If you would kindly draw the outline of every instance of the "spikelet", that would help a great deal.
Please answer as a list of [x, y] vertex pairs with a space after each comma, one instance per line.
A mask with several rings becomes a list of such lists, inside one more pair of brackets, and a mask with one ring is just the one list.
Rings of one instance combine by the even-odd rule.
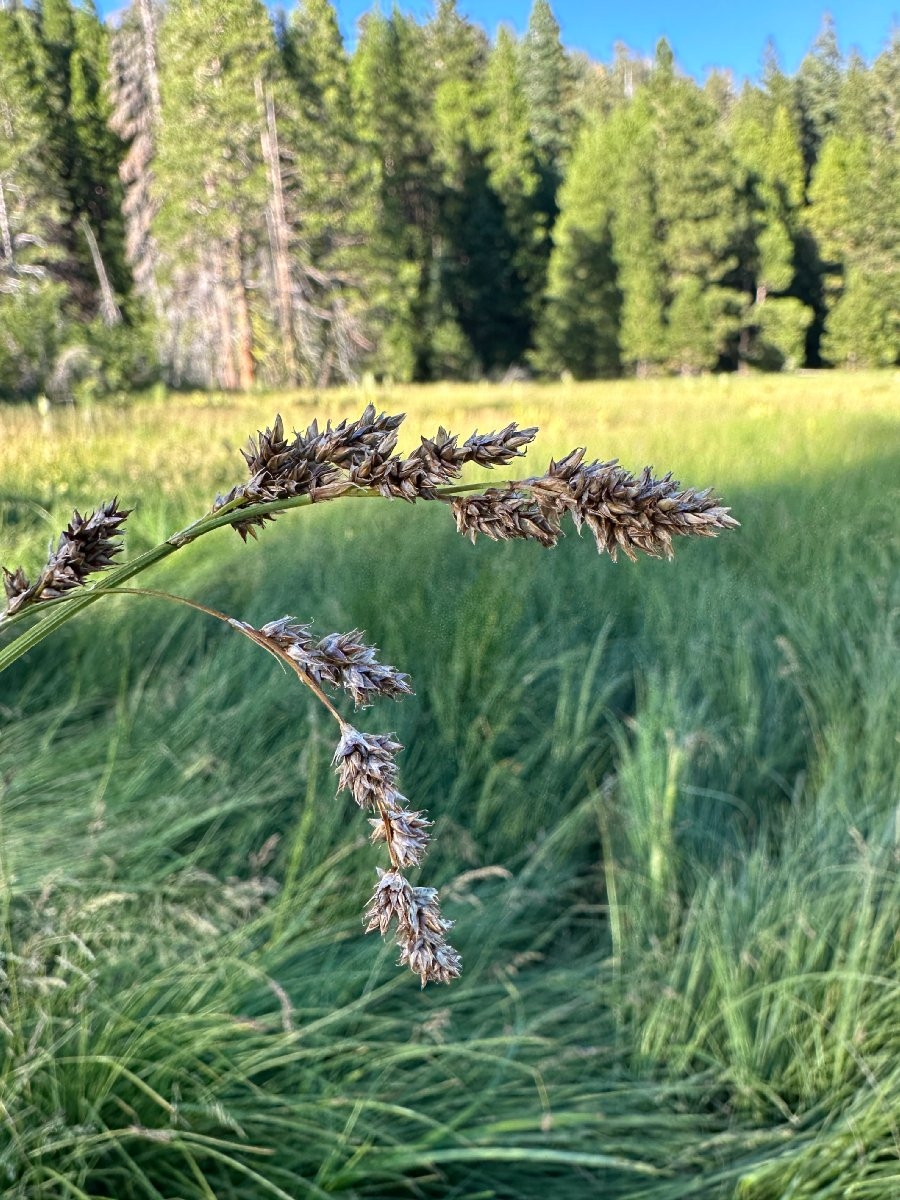
[[30, 584], [21, 567], [11, 571], [3, 567], [3, 579], [7, 600], [6, 617], [27, 606], [59, 597], [83, 585], [88, 577], [112, 564], [114, 557], [121, 552], [122, 527], [131, 510], [118, 509], [118, 499], [114, 498], [100, 506], [86, 518], [75, 509], [72, 519], [60, 536], [55, 551], [51, 548], [46, 562], [34, 584]]

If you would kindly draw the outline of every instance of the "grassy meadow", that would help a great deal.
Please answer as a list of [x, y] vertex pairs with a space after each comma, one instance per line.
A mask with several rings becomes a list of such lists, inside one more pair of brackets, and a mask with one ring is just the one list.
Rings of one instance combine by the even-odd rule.
[[439, 887], [465, 971], [456, 984], [424, 990], [359, 919], [383, 857], [368, 844], [366, 822], [346, 796], [334, 799], [333, 727], [316, 703], [266, 656], [206, 616], [153, 599], [124, 596], [98, 602], [0, 676], [0, 1035], [0, 1196], [18, 1200], [246, 1200], [331, 1196], [471, 1200], [703, 1198], [881, 1200], [900, 1194], [900, 703], [898, 510], [900, 379], [895, 373], [821, 375], [347, 391], [313, 395], [135, 397], [116, 405], [39, 413], [31, 407], [0, 407], [0, 562], [34, 570], [69, 517], [115, 495], [130, 508], [126, 544], [133, 555], [184, 526], [244, 475], [238, 448], [280, 410], [288, 426], [358, 414], [366, 402], [408, 414], [401, 449], [442, 424], [465, 436], [516, 421], [542, 427], [519, 474], [536, 474], [572, 446], [718, 490], [743, 526], [714, 540], [683, 539], [673, 561], [610, 562], [573, 533], [555, 549], [459, 539], [445, 506], [348, 499], [286, 513], [249, 545], [222, 528], [135, 581], [196, 598], [257, 625], [288, 612], [323, 633], [361, 626], [417, 693], [396, 706], [383, 700], [357, 720], [365, 729], [398, 731], [402, 790], [436, 822], [422, 881]]

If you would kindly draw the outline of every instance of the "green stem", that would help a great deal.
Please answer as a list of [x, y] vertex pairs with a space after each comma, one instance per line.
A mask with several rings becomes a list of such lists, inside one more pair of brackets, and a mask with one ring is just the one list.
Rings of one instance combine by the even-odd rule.
[[[242, 506], [239, 498], [213, 513], [207, 514], [158, 545], [123, 564], [106, 572], [94, 582], [64, 596], [25, 608], [8, 618], [0, 617], [0, 632], [31, 616], [41, 614], [39, 621], [0, 650], [0, 673], [6, 669], [88, 606], [121, 588], [123, 584], [197, 539], [217, 529], [260, 516], [271, 515], [312, 504], [310, 496], [298, 496], [284, 499]], [[449, 486], [435, 490], [439, 498], [446, 499], [485, 488], [483, 483]], [[380, 498], [380, 493], [372, 489], [355, 488], [339, 498]]]

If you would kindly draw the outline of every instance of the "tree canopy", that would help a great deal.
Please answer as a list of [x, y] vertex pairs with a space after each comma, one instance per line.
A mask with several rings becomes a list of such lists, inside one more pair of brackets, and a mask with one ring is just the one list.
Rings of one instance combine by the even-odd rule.
[[0, 397], [56, 396], [129, 388], [159, 377], [171, 383], [229, 388], [341, 382], [368, 374], [397, 381], [498, 377], [509, 371], [578, 377], [829, 365], [890, 366], [900, 362], [900, 34], [872, 62], [844, 54], [828, 19], [793, 78], [783, 73], [770, 46], [760, 78], [737, 89], [727, 72], [713, 72], [703, 84], [683, 74], [665, 40], [648, 60], [618, 45], [609, 64], [566, 50], [549, 0], [535, 0], [523, 37], [502, 26], [493, 41], [450, 0], [438, 0], [422, 22], [397, 8], [367, 13], [348, 54], [331, 0], [302, 0], [274, 18], [261, 0], [135, 0], [107, 26], [90, 0], [37, 0], [0, 7]]

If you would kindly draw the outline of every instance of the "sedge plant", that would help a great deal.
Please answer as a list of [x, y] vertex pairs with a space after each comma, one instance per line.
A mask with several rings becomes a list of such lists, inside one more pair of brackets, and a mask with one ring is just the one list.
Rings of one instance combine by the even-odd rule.
[[547, 549], [557, 545], [567, 513], [578, 531], [587, 526], [600, 553], [671, 558], [675, 536], [713, 536], [738, 524], [711, 490], [685, 489], [669, 474], [656, 479], [650, 467], [633, 476], [616, 461], [587, 461], [584, 448], [577, 448], [536, 476], [508, 480], [495, 487], [460, 482], [464, 466], [508, 467], [534, 439], [538, 431], [511, 423], [499, 431], [471, 435], [464, 443], [442, 427], [407, 456], [397, 452], [398, 432], [405, 415], [378, 414], [370, 404], [357, 420], [310, 426], [288, 438], [280, 415], [243, 450], [250, 477], [216, 498], [206, 514], [149, 550], [117, 566], [129, 511], [111, 499], [85, 517], [76, 511], [33, 582], [20, 567], [2, 569], [7, 604], [0, 618], [0, 631], [13, 634], [0, 653], [1, 672], [89, 605], [115, 594], [157, 596], [192, 607], [223, 622], [273, 656], [306, 686], [336, 722], [340, 731], [333, 761], [340, 785], [370, 817], [372, 842], [385, 842], [389, 863], [382, 869], [364, 917], [367, 930], [396, 937], [401, 959], [422, 982], [449, 982], [461, 973], [461, 957], [445, 937], [453, 923], [442, 914], [437, 890], [411, 883], [406, 872], [419, 866], [428, 848], [430, 820], [398, 791], [398, 757], [403, 748], [392, 733], [362, 733], [344, 716], [331, 697], [344, 692], [358, 709], [380, 698], [400, 699], [412, 691], [407, 675], [380, 661], [360, 630], [315, 637], [311, 627], [284, 615], [258, 627], [191, 599], [126, 584], [150, 567], [219, 528], [229, 525], [247, 542], [281, 513], [316, 503], [365, 497], [437, 502], [448, 506], [460, 533], [472, 539], [535, 541]]

